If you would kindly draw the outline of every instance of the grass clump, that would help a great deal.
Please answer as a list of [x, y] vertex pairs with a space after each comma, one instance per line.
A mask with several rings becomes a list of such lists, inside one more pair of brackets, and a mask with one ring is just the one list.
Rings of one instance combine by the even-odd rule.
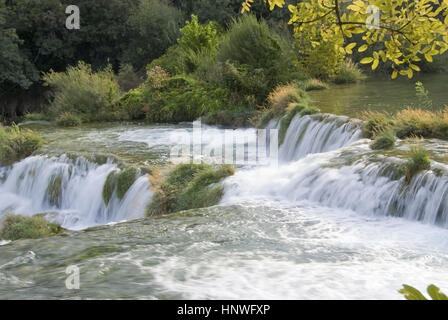
[[61, 233], [65, 231], [59, 224], [48, 222], [43, 215], [36, 215], [29, 217], [11, 214], [7, 214], [3, 217], [0, 229], [0, 239], [9, 240], [30, 239], [34, 239], [52, 236]]
[[354, 83], [361, 80], [364, 80], [366, 77], [356, 63], [355, 64], [352, 60], [348, 59], [342, 64], [341, 68], [334, 78], [333, 81], [337, 84], [341, 84]]
[[24, 117], [24, 121], [49, 121], [50, 119], [51, 118], [47, 115], [43, 113], [26, 113]]
[[448, 108], [440, 111], [434, 111], [408, 108], [399, 112], [395, 117], [396, 121], [396, 126], [397, 136], [400, 138], [404, 138], [416, 136], [427, 138], [433, 138], [448, 139]]
[[106, 179], [105, 184], [104, 184], [102, 193], [103, 201], [107, 207], [109, 203], [111, 198], [117, 187], [117, 183], [118, 173], [115, 171], [111, 171], [113, 172], [110, 172]]
[[27, 129], [22, 129], [15, 124], [5, 130], [1, 125], [0, 128], [0, 165], [10, 165], [15, 162], [23, 159], [29, 156], [34, 152], [39, 149], [42, 145], [42, 139], [38, 135]]
[[429, 152], [425, 149], [421, 147], [417, 146], [412, 146], [410, 152], [410, 157], [405, 165], [406, 183], [410, 183], [413, 177], [418, 173], [424, 170], [429, 170], [431, 167], [431, 163], [429, 155]]
[[329, 85], [325, 82], [318, 79], [310, 79], [301, 83], [301, 88], [306, 91], [321, 90], [328, 89], [329, 87]]
[[55, 120], [57, 125], [61, 126], [62, 127], [74, 127], [78, 126], [82, 124], [82, 121], [80, 117], [70, 112], [64, 112], [58, 116]]
[[216, 168], [205, 164], [181, 164], [169, 173], [167, 178], [157, 189], [147, 209], [147, 215], [150, 216], [166, 214], [186, 210], [212, 206], [218, 204], [223, 194], [223, 187], [218, 183], [225, 178], [234, 174], [234, 170], [232, 166], [228, 165], [221, 166]]
[[119, 173], [118, 174], [116, 180], [116, 184], [117, 196], [120, 200], [124, 198], [125, 195], [129, 189], [134, 183], [136, 179], [138, 174], [138, 170], [134, 167], [130, 167], [123, 170]]
[[364, 121], [363, 130], [363, 136], [371, 139], [375, 138], [377, 134], [388, 131], [393, 128], [394, 124], [393, 117], [389, 114], [385, 112], [375, 112], [369, 111], [361, 114], [361, 119], [365, 120]]
[[396, 140], [394, 132], [390, 130], [388, 130], [376, 136], [374, 141], [371, 145], [372, 150], [387, 150], [393, 148], [394, 145]]

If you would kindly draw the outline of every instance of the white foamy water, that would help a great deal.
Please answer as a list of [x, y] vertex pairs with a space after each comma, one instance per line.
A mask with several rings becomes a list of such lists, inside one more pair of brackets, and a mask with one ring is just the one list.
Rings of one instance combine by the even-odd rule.
[[[106, 207], [102, 194], [104, 185], [108, 175], [113, 171], [118, 169], [116, 165], [110, 162], [103, 165], [94, 164], [81, 156], [73, 160], [65, 156], [57, 157], [34, 156], [15, 164], [6, 174], [6, 179], [0, 185], [0, 214], [11, 213], [26, 215], [32, 215], [38, 213], [50, 213], [51, 219], [60, 223], [63, 227], [71, 229], [81, 229], [114, 221], [119, 221], [143, 217], [145, 208], [153, 193], [149, 189], [149, 180], [146, 176], [139, 177], [121, 200], [114, 194]], [[51, 195], [55, 180], [58, 180], [54, 198]]]

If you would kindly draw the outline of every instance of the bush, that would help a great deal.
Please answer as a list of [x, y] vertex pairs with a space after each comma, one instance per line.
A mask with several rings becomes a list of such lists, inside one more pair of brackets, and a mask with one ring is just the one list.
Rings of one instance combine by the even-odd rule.
[[45, 219], [43, 215], [36, 215], [28, 217], [17, 215], [8, 214], [3, 217], [2, 222], [2, 226], [0, 230], [0, 239], [8, 240], [31, 239], [35, 239], [55, 235], [61, 233], [65, 231], [60, 225], [54, 223], [50, 223]]
[[140, 88], [131, 90], [121, 97], [118, 103], [120, 112], [121, 114], [120, 118], [130, 120], [134, 120], [143, 119], [147, 110], [148, 110], [148, 105], [145, 101], [145, 96], [144, 89]]
[[376, 136], [375, 141], [371, 144], [371, 148], [374, 150], [384, 150], [393, 148], [395, 144], [396, 139], [393, 131], [389, 130], [387, 131], [382, 133]]
[[119, 70], [117, 77], [117, 81], [120, 87], [121, 91], [126, 92], [132, 89], [134, 89], [138, 87], [143, 81], [135, 71], [131, 64], [121, 64]]
[[234, 169], [228, 165], [221, 166], [216, 168], [203, 164], [181, 164], [168, 174], [168, 178], [157, 189], [147, 209], [147, 215], [150, 216], [166, 214], [186, 210], [212, 206], [218, 204], [222, 196], [223, 192], [222, 186], [217, 184], [225, 178], [234, 174]]
[[55, 119], [64, 112], [69, 112], [81, 116], [86, 120], [102, 120], [109, 117], [108, 113], [111, 113], [113, 104], [119, 96], [119, 86], [112, 70], [110, 66], [97, 72], [93, 71], [90, 65], [81, 62], [75, 67], [68, 67], [66, 72], [59, 73], [52, 71], [43, 75], [43, 79], [46, 85], [51, 86], [54, 90], [54, 99], [51, 104], [51, 111]]
[[300, 86], [303, 90], [307, 91], [318, 90], [322, 90], [330, 88], [328, 87], [330, 86], [326, 83], [318, 79], [310, 79], [301, 83]]
[[21, 129], [17, 125], [13, 125], [6, 130], [0, 126], [0, 165], [10, 165], [15, 162], [25, 158], [29, 156], [34, 152], [39, 149], [42, 145], [42, 139], [37, 135], [30, 130]]
[[375, 138], [377, 134], [390, 130], [394, 125], [393, 116], [385, 112], [374, 112], [368, 111], [370, 112], [365, 112], [361, 114], [361, 117], [364, 121], [363, 129], [363, 133], [364, 137], [372, 139]]
[[334, 78], [333, 81], [337, 84], [341, 84], [354, 83], [360, 80], [364, 80], [366, 78], [361, 69], [352, 60], [348, 59], [342, 64], [341, 68]]
[[82, 124], [82, 121], [80, 117], [70, 112], [64, 112], [58, 116], [55, 120], [57, 124], [57, 125], [65, 127], [74, 127], [78, 126]]
[[269, 95], [267, 99], [269, 110], [270, 108], [273, 112], [276, 117], [281, 114], [291, 103], [303, 103], [307, 101], [307, 97], [305, 92], [297, 87], [295, 84], [289, 84], [287, 85], [280, 85], [275, 88]]
[[43, 113], [26, 113], [24, 117], [24, 121], [49, 121], [50, 119], [51, 118], [47, 115]]
[[130, 188], [134, 183], [136, 179], [138, 174], [138, 170], [136, 168], [130, 167], [128, 168], [123, 170], [119, 173], [118, 174], [116, 180], [116, 184], [117, 196], [120, 200], [124, 198], [125, 195]]
[[405, 165], [406, 180], [409, 184], [415, 175], [421, 171], [425, 170], [429, 170], [431, 167], [431, 162], [429, 157], [429, 153], [426, 149], [419, 147], [411, 147], [410, 154], [410, 158]]
[[222, 62], [229, 61], [241, 66], [248, 66], [249, 70], [263, 69], [269, 83], [268, 91], [280, 82], [291, 80], [292, 71], [295, 70], [292, 57], [286, 41], [268, 27], [267, 23], [263, 20], [258, 21], [255, 16], [248, 14], [232, 22], [227, 33], [223, 37], [218, 50], [218, 59]]

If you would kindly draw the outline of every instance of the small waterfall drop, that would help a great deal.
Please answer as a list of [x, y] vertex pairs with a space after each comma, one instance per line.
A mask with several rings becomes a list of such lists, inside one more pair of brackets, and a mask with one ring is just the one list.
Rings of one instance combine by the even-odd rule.
[[0, 215], [7, 213], [13, 213], [27, 215], [32, 215], [38, 213], [49, 213], [49, 218], [56, 221], [66, 228], [73, 229], [83, 229], [87, 227], [143, 217], [145, 208], [151, 199], [152, 193], [149, 188], [149, 179], [145, 176], [138, 177], [122, 199], [118, 199], [114, 192], [108, 206], [104, 202], [102, 194], [104, 185], [109, 174], [115, 170], [121, 170], [111, 161], [101, 165], [91, 162], [82, 156], [72, 159], [64, 155], [57, 157], [35, 156], [26, 159], [9, 168], [2, 168], [0, 174], [3, 178], [0, 182]]

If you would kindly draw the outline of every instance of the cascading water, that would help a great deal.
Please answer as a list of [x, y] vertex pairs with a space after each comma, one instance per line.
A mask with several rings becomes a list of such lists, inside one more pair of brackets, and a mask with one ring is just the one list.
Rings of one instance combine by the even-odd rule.
[[2, 168], [3, 181], [0, 185], [0, 214], [9, 213], [28, 215], [39, 213], [49, 213], [49, 217], [68, 229], [82, 229], [87, 227], [143, 217], [145, 208], [153, 195], [149, 188], [149, 179], [143, 175], [137, 179], [122, 199], [118, 199], [115, 192], [106, 206], [102, 194], [104, 185], [109, 174], [114, 170], [118, 170], [117, 165], [109, 161], [102, 165], [90, 162], [85, 157], [77, 157], [74, 161], [66, 156], [54, 157], [34, 156], [17, 163], [11, 168]]
[[[279, 150], [280, 162], [287, 162], [300, 159], [309, 154], [314, 153], [320, 153], [335, 150], [348, 145], [359, 139], [361, 135], [361, 121], [352, 120], [346, 117], [327, 114], [318, 114], [320, 115], [304, 116], [303, 117], [296, 115], [291, 122], [287, 130], [284, 141]], [[277, 124], [277, 130], [281, 124]]]

